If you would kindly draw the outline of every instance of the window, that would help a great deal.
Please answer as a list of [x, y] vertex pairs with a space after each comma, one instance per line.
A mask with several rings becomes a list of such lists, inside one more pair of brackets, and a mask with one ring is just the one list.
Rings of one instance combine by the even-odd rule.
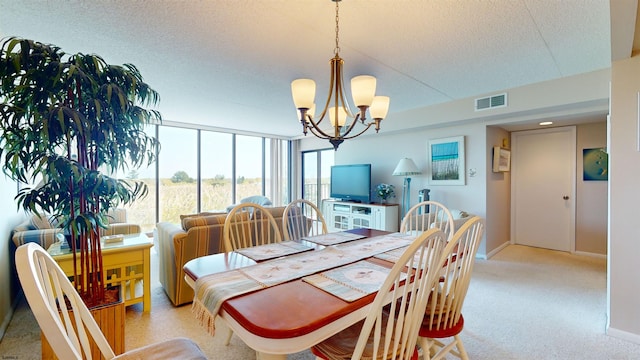
[[329, 198], [330, 188], [330, 169], [334, 164], [334, 155], [335, 151], [330, 148], [325, 150], [321, 150], [305, 152], [302, 155], [303, 198], [308, 200], [320, 207], [322, 199]]
[[201, 131], [201, 159], [200, 163], [201, 171], [201, 207], [202, 211], [222, 211], [229, 205], [234, 203], [232, 195], [232, 162], [233, 134], [205, 131]]
[[161, 150], [158, 158], [159, 184], [159, 221], [166, 221], [180, 223], [180, 215], [198, 212], [197, 203], [198, 146], [197, 130], [181, 128], [161, 126], [159, 130], [159, 140], [161, 144]]
[[240, 135], [236, 135], [236, 181], [236, 195], [234, 203], [238, 202], [243, 198], [255, 195], [263, 195], [263, 172], [264, 164], [263, 141], [261, 137], [256, 137]]

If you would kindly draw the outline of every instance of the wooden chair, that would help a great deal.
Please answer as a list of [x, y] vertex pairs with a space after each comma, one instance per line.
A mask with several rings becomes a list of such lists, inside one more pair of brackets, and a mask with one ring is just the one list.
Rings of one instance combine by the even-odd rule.
[[260, 205], [253, 203], [243, 203], [234, 207], [229, 213], [226, 218], [223, 231], [224, 235], [224, 251], [229, 252], [238, 249], [273, 243], [281, 242], [282, 238], [277, 222], [270, 212]]
[[[29, 305], [42, 331], [56, 356], [60, 359], [92, 359], [90, 339], [94, 341], [103, 357], [108, 360], [113, 359], [207, 359], [193, 341], [183, 338], [174, 339], [132, 350], [116, 356], [89, 310], [71, 283], [59, 266], [42, 247], [34, 243], [28, 243], [19, 247], [16, 252], [16, 265], [19, 278]], [[68, 306], [58, 306], [64, 303]]]
[[[230, 252], [239, 249], [273, 243], [281, 242], [282, 238], [277, 222], [270, 212], [260, 205], [250, 202], [246, 202], [237, 205], [231, 209], [226, 218], [223, 230], [223, 234], [224, 244], [223, 251]], [[229, 327], [229, 332], [224, 344], [228, 346], [234, 333]]]
[[[419, 343], [425, 359], [443, 359], [449, 353], [463, 359], [469, 359], [459, 335], [464, 325], [464, 319], [461, 312], [470, 281], [477, 251], [482, 238], [484, 227], [484, 222], [479, 216], [474, 216], [460, 227], [449, 242], [444, 252], [448, 255], [437, 290], [433, 292], [427, 306], [424, 318], [419, 330]], [[452, 338], [448, 344], [444, 344], [441, 339]]]
[[[418, 353], [416, 349], [417, 333], [429, 296], [440, 274], [439, 269], [443, 266], [445, 258], [443, 251], [446, 245], [445, 234], [438, 229], [432, 229], [420, 234], [394, 265], [372, 303], [370, 312], [364, 320], [336, 334], [310, 349], [320, 359], [417, 359]], [[412, 281], [405, 283], [400, 274], [409, 270], [414, 276], [408, 275]]]
[[455, 227], [452, 214], [447, 207], [440, 203], [433, 201], [423, 201], [412, 207], [403, 218], [401, 223], [400, 230], [401, 233], [417, 233], [425, 231], [433, 227], [437, 227], [444, 232], [449, 241], [455, 231]]
[[297, 240], [307, 236], [312, 236], [328, 233], [325, 220], [321, 212], [316, 205], [309, 201], [304, 199], [297, 199], [288, 204], [283, 213], [282, 222], [282, 227], [285, 240]]

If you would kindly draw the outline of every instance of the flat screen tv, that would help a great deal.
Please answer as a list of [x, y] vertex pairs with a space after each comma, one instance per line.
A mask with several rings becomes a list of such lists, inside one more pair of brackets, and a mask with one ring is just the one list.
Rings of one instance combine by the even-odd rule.
[[330, 196], [341, 201], [348, 201], [366, 203], [371, 203], [371, 164], [354, 164], [352, 165], [336, 165], [331, 167], [331, 177]]

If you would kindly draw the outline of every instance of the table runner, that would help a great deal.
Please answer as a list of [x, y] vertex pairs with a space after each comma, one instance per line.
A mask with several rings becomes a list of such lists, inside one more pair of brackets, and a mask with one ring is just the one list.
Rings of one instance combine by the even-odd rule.
[[297, 254], [267, 261], [243, 268], [204, 276], [196, 280], [194, 298], [192, 309], [200, 323], [208, 330], [211, 335], [215, 335], [215, 318], [223, 302], [234, 297], [268, 287], [273, 286], [322, 271], [358, 261], [392, 249], [409, 245], [414, 238], [389, 234], [355, 241], [339, 247], [329, 247], [319, 250]]

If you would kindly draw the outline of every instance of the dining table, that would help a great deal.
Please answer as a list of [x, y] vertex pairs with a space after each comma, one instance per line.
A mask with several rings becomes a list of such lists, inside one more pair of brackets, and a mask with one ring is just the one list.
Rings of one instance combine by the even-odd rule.
[[[306, 350], [333, 335], [365, 318], [378, 290], [346, 300], [327, 291], [310, 280], [319, 275], [305, 273], [298, 277], [268, 286], [261, 286], [222, 300], [213, 319], [220, 317], [234, 333], [256, 352], [259, 359], [286, 359], [286, 355]], [[184, 265], [185, 281], [195, 289], [194, 306], [198, 300], [198, 281], [204, 281], [210, 277], [220, 278], [235, 272], [249, 273], [264, 269], [267, 264], [277, 267], [278, 262], [291, 258], [304, 256], [299, 254], [281, 257], [264, 261], [254, 256], [250, 257], [238, 251], [208, 255], [191, 260]], [[388, 254], [388, 249], [402, 250], [402, 246], [408, 245], [416, 236], [364, 228], [348, 230], [341, 234], [354, 235], [354, 240], [335, 245], [316, 243], [313, 238], [300, 240], [296, 242], [312, 249], [305, 255], [307, 259], [316, 259], [335, 248], [341, 249], [350, 255], [368, 247], [367, 240], [382, 239], [393, 246], [384, 249]], [[383, 256], [371, 256], [365, 253], [364, 258], [349, 259], [346, 264], [340, 264], [338, 268], [353, 263], [362, 263], [389, 269], [393, 266], [393, 261]], [[331, 271], [331, 261], [327, 260], [325, 271]], [[342, 287], [349, 293], [350, 284]], [[212, 278], [215, 287], [216, 278]]]

